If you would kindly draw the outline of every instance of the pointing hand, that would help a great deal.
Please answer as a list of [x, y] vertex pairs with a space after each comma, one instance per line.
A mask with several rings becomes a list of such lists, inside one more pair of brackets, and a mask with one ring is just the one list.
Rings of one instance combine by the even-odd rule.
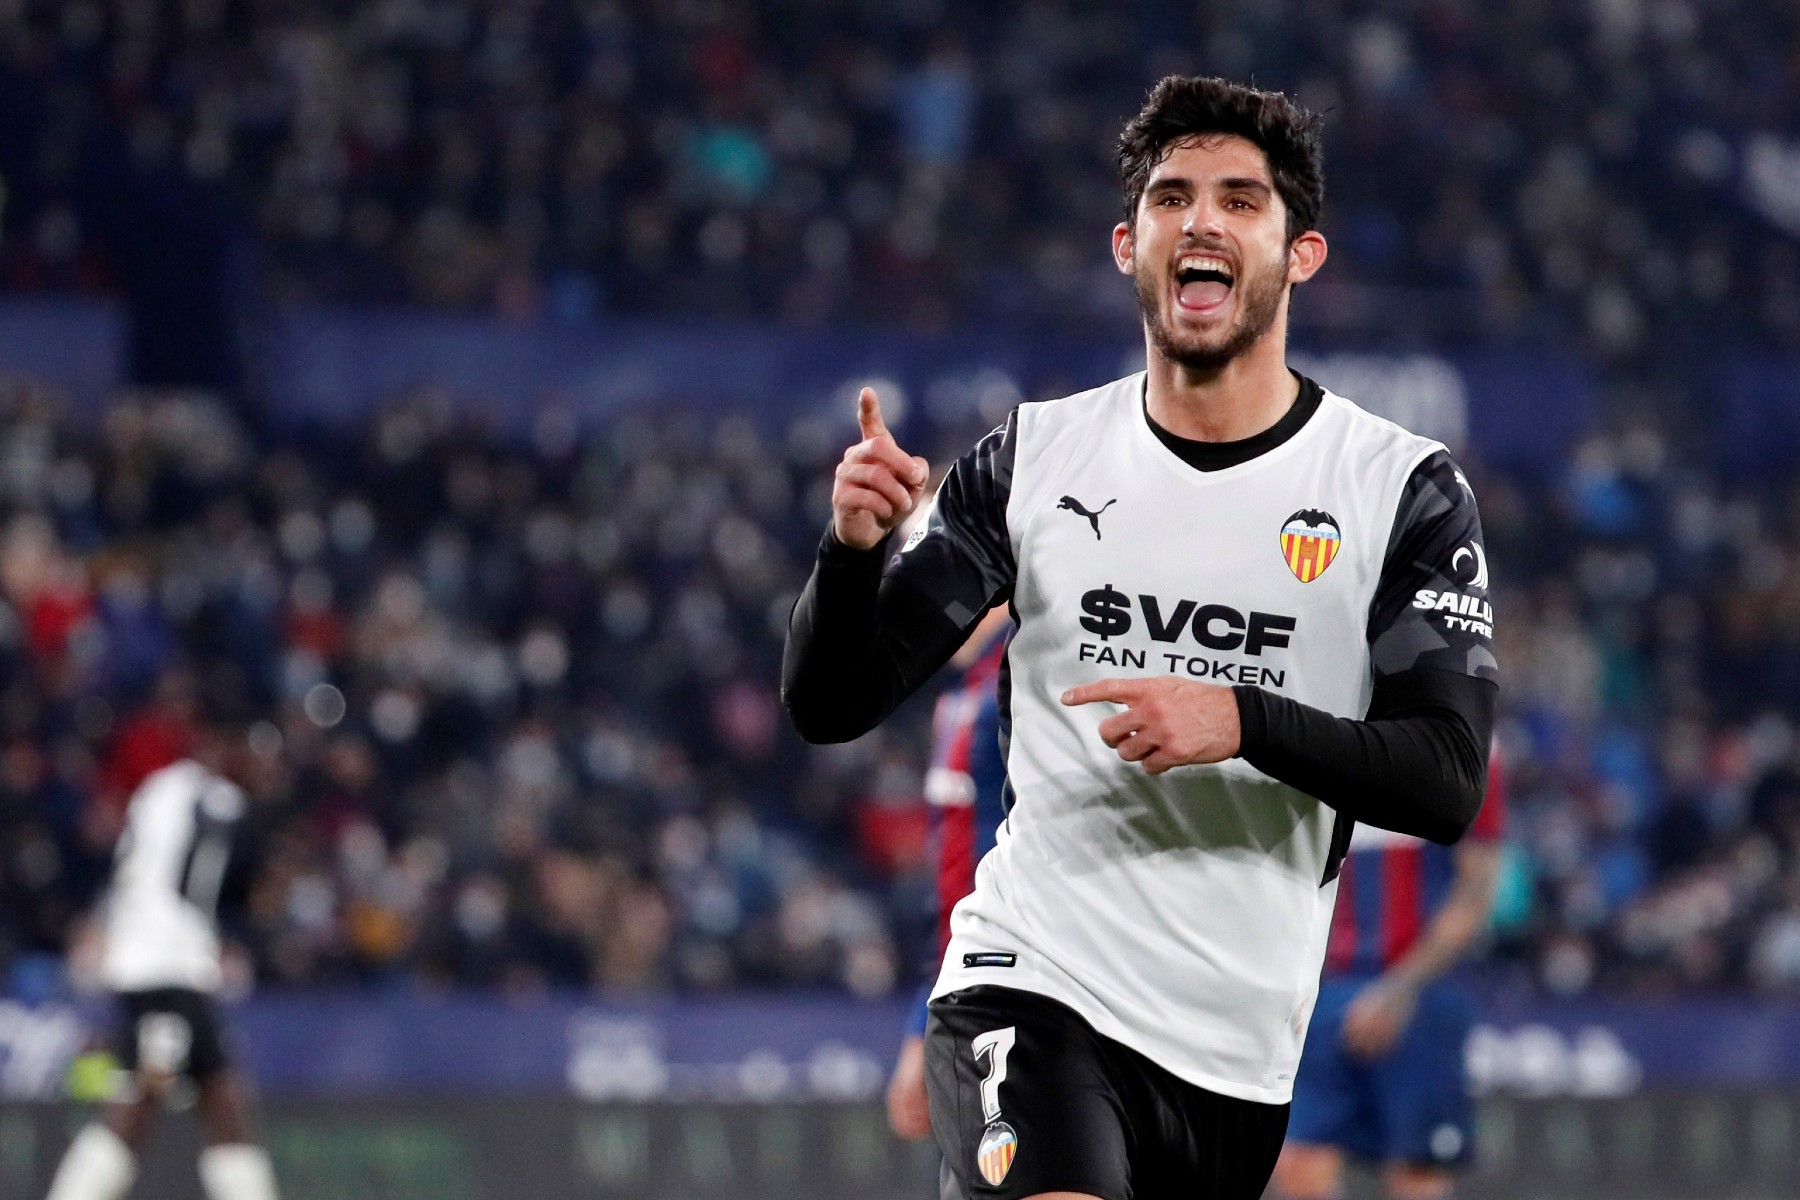
[[872, 549], [915, 509], [923, 493], [929, 470], [925, 459], [905, 454], [885, 425], [874, 390], [865, 386], [859, 395], [858, 418], [863, 440], [846, 451], [843, 462], [838, 466], [832, 496], [834, 534], [840, 542], [857, 549]]
[[1099, 726], [1100, 737], [1127, 762], [1141, 762], [1149, 775], [1158, 775], [1176, 766], [1216, 763], [1236, 756], [1242, 743], [1235, 695], [1229, 688], [1166, 676], [1143, 679], [1111, 678], [1071, 688], [1061, 696], [1063, 705], [1074, 706], [1101, 701], [1124, 705], [1124, 710], [1104, 719]]

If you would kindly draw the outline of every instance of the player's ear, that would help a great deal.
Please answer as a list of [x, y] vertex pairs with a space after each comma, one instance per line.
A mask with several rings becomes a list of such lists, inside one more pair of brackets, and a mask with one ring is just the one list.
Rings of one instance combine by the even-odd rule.
[[1115, 227], [1112, 237], [1113, 256], [1118, 270], [1123, 274], [1129, 276], [1134, 274], [1134, 237], [1131, 227], [1122, 221]]
[[1328, 246], [1322, 234], [1315, 230], [1308, 230], [1299, 235], [1289, 247], [1289, 264], [1286, 278], [1289, 283], [1302, 283], [1311, 278], [1324, 265], [1328, 252]]

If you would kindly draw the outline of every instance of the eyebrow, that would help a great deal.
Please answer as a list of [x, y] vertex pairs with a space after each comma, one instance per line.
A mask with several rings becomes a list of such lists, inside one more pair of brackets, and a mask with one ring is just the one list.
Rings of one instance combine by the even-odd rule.
[[1218, 181], [1218, 186], [1227, 191], [1252, 191], [1265, 195], [1272, 194], [1273, 190], [1270, 185], [1259, 179], [1252, 177], [1232, 177]]
[[[1274, 190], [1269, 184], [1255, 177], [1228, 177], [1215, 181], [1215, 187], [1227, 191], [1251, 191], [1265, 196], [1272, 195]], [[1145, 195], [1150, 196], [1168, 191], [1189, 190], [1195, 186], [1192, 180], [1176, 176], [1166, 176], [1158, 179], [1146, 188]]]

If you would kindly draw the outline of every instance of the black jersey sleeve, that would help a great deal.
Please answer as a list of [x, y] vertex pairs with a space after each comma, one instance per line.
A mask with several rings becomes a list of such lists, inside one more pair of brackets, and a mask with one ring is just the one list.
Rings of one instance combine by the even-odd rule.
[[889, 558], [887, 543], [865, 552], [845, 547], [827, 530], [812, 574], [791, 615], [782, 671], [782, 700], [800, 734], [811, 743], [849, 741], [874, 727], [950, 658], [971, 628], [991, 607], [1010, 599], [1016, 568], [1006, 521], [1017, 435], [1016, 413], [954, 464], [905, 546]]
[[1457, 840], [1473, 821], [1486, 790], [1486, 765], [1498, 688], [1485, 550], [1473, 493], [1448, 453], [1438, 452], [1416, 468], [1402, 495], [1367, 627], [1375, 691], [1365, 720], [1346, 719], [1258, 688], [1237, 687], [1243, 759], [1333, 807], [1340, 816], [1332, 864], [1340, 858], [1355, 820], [1449, 844]]
[[1355, 820], [1449, 845], [1457, 841], [1474, 821], [1486, 789], [1487, 752], [1498, 689], [1495, 682], [1423, 667], [1378, 681], [1367, 719], [1347, 719], [1259, 688], [1237, 686], [1242, 757], [1261, 770], [1337, 809], [1339, 853]]
[[231, 862], [236, 836], [244, 812], [245, 800], [240, 788], [215, 777], [208, 777], [203, 783], [193, 802], [191, 835], [179, 874], [179, 889], [182, 897], [210, 917], [214, 917]]
[[1493, 615], [1489, 597], [1489, 573], [1478, 508], [1465, 477], [1447, 452], [1439, 451], [1415, 469], [1402, 495], [1370, 614], [1368, 636], [1375, 681], [1417, 668], [1434, 668], [1498, 683], [1498, 667], [1492, 648]]

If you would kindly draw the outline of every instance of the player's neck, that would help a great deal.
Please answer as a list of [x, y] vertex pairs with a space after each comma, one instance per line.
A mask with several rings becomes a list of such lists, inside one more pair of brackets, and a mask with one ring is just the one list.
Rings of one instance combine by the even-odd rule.
[[1251, 348], [1215, 372], [1197, 372], [1160, 355], [1153, 346], [1147, 345], [1146, 405], [1149, 416], [1158, 425], [1179, 437], [1206, 442], [1233, 442], [1255, 436], [1276, 424], [1288, 411], [1298, 395], [1298, 382], [1287, 366], [1285, 356], [1285, 320], [1279, 320]]

